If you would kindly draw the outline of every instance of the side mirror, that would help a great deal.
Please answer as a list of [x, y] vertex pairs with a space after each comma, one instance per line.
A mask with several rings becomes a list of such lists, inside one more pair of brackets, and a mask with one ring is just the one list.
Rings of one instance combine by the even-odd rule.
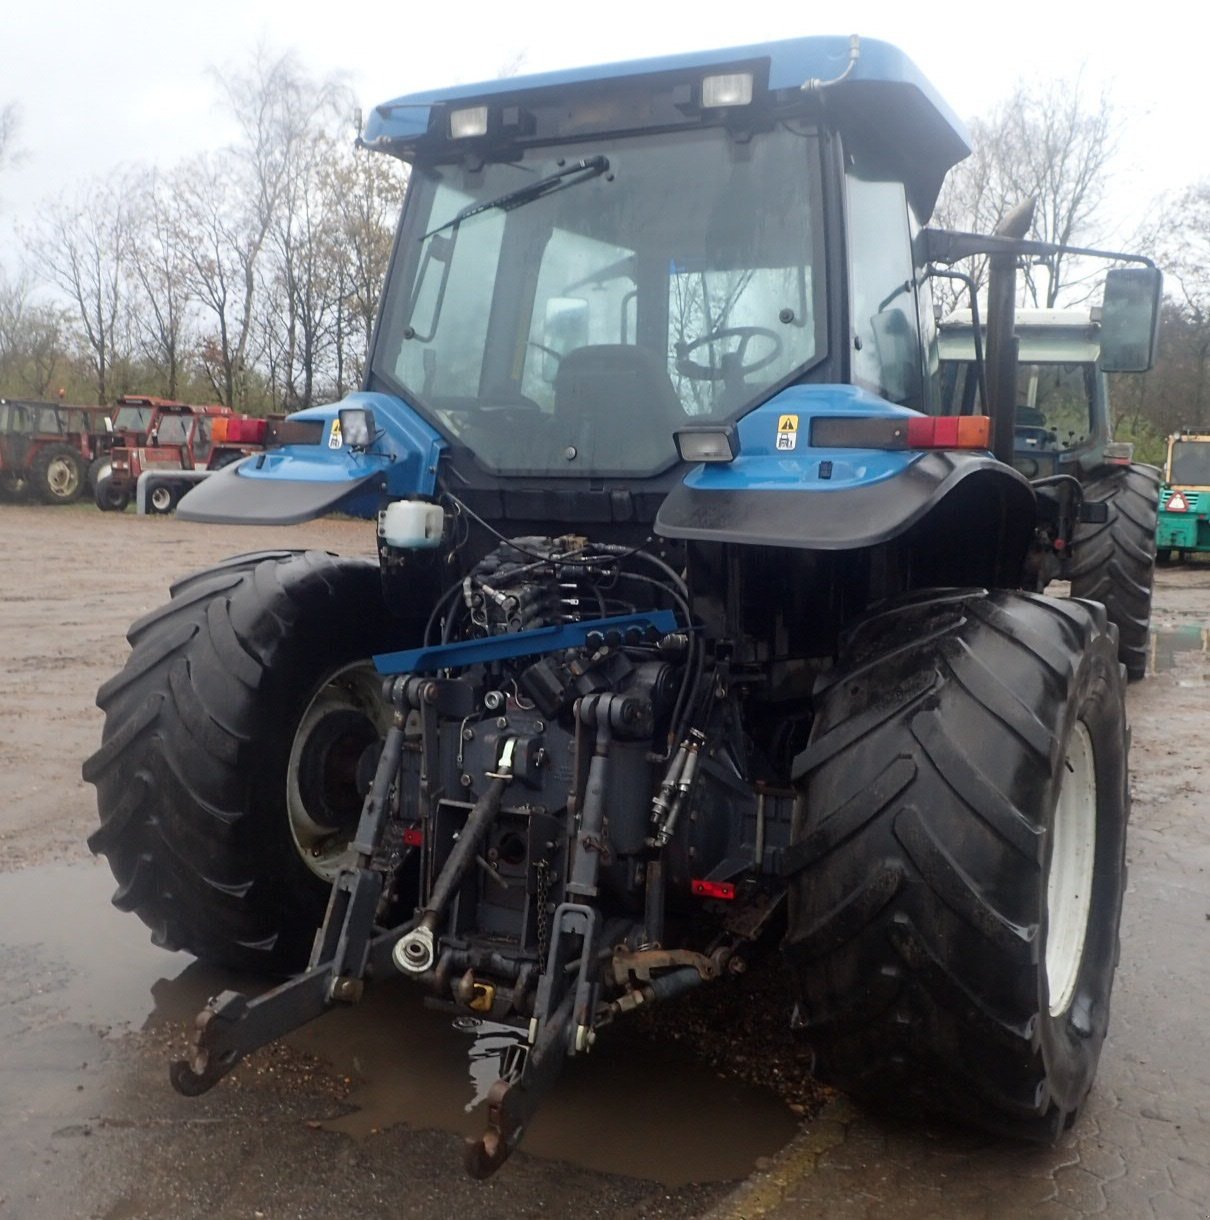
[[1106, 273], [1100, 336], [1102, 370], [1108, 372], [1144, 372], [1152, 367], [1156, 356], [1162, 287], [1162, 274], [1156, 267], [1113, 268]]

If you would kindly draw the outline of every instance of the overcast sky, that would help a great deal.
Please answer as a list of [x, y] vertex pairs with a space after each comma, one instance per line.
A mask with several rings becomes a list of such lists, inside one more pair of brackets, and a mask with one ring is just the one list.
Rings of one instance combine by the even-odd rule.
[[84, 181], [128, 162], [170, 164], [191, 153], [220, 145], [229, 137], [207, 69], [246, 64], [258, 40], [275, 52], [293, 48], [312, 73], [345, 73], [363, 108], [415, 89], [490, 78], [521, 53], [525, 72], [806, 34], [860, 34], [893, 42], [909, 54], [963, 118], [988, 111], [1021, 75], [1073, 77], [1082, 70], [1092, 90], [1109, 85], [1127, 126], [1114, 199], [1123, 241], [1152, 197], [1209, 175], [1205, 36], [1210, 20], [1193, 7], [1166, 0], [1137, 4], [1075, 4], [1068, 0], [1018, 0], [1017, 4], [943, 0], [928, 4], [867, 0], [857, 4], [698, 0], [671, 5], [658, 0], [463, 2], [340, 5], [316, 0], [204, 0], [186, 5], [154, 0], [4, 0], [0, 24], [0, 105], [13, 100], [20, 106], [22, 162], [0, 175], [0, 241], [14, 254], [13, 220], [31, 222], [41, 200], [75, 192]]

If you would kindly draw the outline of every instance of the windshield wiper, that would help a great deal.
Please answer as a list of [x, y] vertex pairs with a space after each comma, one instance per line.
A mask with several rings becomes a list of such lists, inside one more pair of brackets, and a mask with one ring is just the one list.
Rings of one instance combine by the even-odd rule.
[[567, 166], [548, 176], [484, 202], [471, 204], [461, 210], [449, 220], [422, 235], [422, 241], [471, 217], [493, 209], [509, 211], [529, 203], [557, 189], [565, 189], [600, 175], [608, 170], [610, 165], [608, 158], [602, 155], [596, 155]]

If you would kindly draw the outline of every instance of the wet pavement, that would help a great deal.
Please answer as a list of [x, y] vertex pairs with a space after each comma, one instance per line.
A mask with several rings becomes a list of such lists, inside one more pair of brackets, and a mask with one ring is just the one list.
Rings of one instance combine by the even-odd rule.
[[[461, 1178], [457, 1137], [482, 1131], [481, 1101], [497, 1073], [496, 1051], [513, 1035], [506, 1027], [457, 1019], [425, 1008], [414, 988], [384, 985], [355, 1008], [333, 1012], [238, 1069], [231, 1081], [200, 1100], [179, 1099], [168, 1087], [166, 1064], [183, 1047], [184, 1029], [211, 994], [248, 982], [205, 967], [184, 953], [166, 953], [151, 945], [141, 924], [107, 905], [113, 884], [105, 865], [84, 860], [0, 875], [0, 970], [6, 985], [0, 1016], [0, 1215], [17, 1217], [83, 1214], [111, 1217], [159, 1214], [145, 1183], [125, 1182], [120, 1159], [89, 1192], [89, 1199], [115, 1196], [109, 1205], [84, 1214], [55, 1202], [80, 1190], [78, 1144], [207, 1130], [220, 1152], [224, 1129], [243, 1147], [245, 1114], [282, 1137], [286, 1128], [312, 1142], [337, 1135], [343, 1151], [428, 1130], [441, 1149], [420, 1179]], [[525, 1160], [643, 1181], [643, 1196], [692, 1183], [733, 1182], [790, 1139], [796, 1125], [790, 1111], [768, 1090], [722, 1081], [675, 1049], [629, 1039], [623, 1034], [567, 1074], [527, 1135]], [[176, 1162], [164, 1157], [148, 1176], [166, 1189], [196, 1191], [207, 1207], [221, 1199], [188, 1157]], [[313, 1214], [282, 1211], [262, 1199], [262, 1214]], [[295, 1094], [283, 1108], [281, 1090]]]

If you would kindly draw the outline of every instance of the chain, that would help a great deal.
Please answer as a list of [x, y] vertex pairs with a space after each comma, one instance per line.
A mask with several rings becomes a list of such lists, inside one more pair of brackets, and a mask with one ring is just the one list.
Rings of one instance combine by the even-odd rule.
[[539, 860], [535, 866], [537, 877], [537, 941], [539, 960], [538, 966], [539, 974], [545, 974], [549, 945], [549, 925], [548, 898], [551, 881], [551, 871], [549, 861]]

